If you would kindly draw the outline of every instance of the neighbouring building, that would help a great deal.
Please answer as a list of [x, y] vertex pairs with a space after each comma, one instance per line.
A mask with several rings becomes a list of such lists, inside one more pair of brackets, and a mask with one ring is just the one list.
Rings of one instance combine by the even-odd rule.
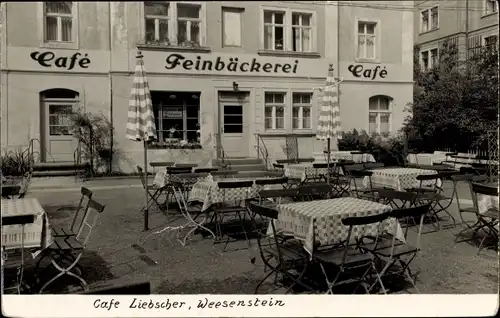
[[419, 61], [422, 70], [427, 70], [438, 64], [444, 45], [453, 46], [456, 50], [458, 60], [464, 60], [469, 56], [483, 47], [496, 47], [498, 43], [498, 10], [499, 4], [497, 0], [473, 0], [435, 1], [415, 1], [415, 17], [414, 21], [415, 43], [418, 47]]
[[401, 1], [405, 8], [388, 9], [392, 1], [235, 2], [48, 2], [6, 3], [2, 8], [2, 20], [6, 22], [1, 30], [1, 147], [24, 148], [32, 145], [42, 161], [74, 161], [78, 143], [72, 136], [68, 110], [78, 110], [106, 116], [113, 126], [114, 169], [129, 172], [143, 161], [143, 145], [125, 138], [128, 103], [137, 51], [142, 52], [152, 95], [159, 140], [148, 151], [149, 161], [184, 161], [207, 165], [222, 151], [226, 157], [257, 157], [264, 143], [270, 160], [285, 158], [285, 137], [292, 134], [297, 136], [300, 157], [308, 157], [324, 148], [324, 142], [315, 139], [316, 125], [328, 64], [334, 64], [336, 75], [342, 78], [340, 101], [343, 130], [357, 129], [384, 134], [397, 132], [403, 123], [407, 103], [412, 102], [413, 84], [413, 1]]

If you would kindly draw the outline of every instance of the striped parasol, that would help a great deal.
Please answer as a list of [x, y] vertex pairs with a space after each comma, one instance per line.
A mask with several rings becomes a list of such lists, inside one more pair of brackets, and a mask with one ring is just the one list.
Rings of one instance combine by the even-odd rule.
[[148, 180], [148, 173], [147, 169], [148, 165], [147, 154], [147, 142], [156, 139], [156, 129], [151, 96], [142, 58], [144, 58], [139, 51], [136, 60], [135, 73], [132, 86], [129, 104], [126, 137], [134, 141], [142, 141], [144, 144], [144, 161], [145, 195], [144, 218], [144, 230], [148, 231], [148, 209], [149, 205]]
[[[341, 80], [335, 78], [333, 64], [330, 64], [323, 93], [323, 97], [317, 127], [317, 131], [316, 138], [322, 140], [327, 140], [327, 156], [328, 172], [330, 167], [329, 168], [331, 152], [331, 139], [335, 138], [339, 140], [342, 136], [342, 131], [340, 119], [339, 93], [338, 86]], [[327, 173], [327, 181], [329, 184], [330, 178], [330, 173]]]
[[336, 138], [340, 139], [342, 135], [342, 131], [340, 119], [340, 111], [338, 93], [338, 82], [334, 77], [334, 72], [333, 65], [330, 64], [326, 80], [326, 84], [323, 90], [323, 94], [322, 105], [320, 110], [320, 114], [317, 126], [317, 133], [316, 135], [317, 139], [324, 140]]

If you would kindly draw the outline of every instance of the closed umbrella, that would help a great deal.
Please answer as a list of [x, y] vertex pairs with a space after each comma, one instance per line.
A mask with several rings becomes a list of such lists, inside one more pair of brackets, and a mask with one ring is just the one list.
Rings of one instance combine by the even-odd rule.
[[127, 138], [134, 141], [142, 141], [144, 146], [144, 165], [145, 189], [144, 231], [148, 231], [148, 216], [149, 196], [147, 187], [148, 181], [147, 142], [156, 139], [156, 129], [152, 102], [150, 92], [141, 52], [138, 52], [136, 59], [135, 73], [130, 96], [126, 136]]
[[327, 166], [328, 170], [327, 177], [327, 182], [330, 183], [330, 159], [331, 139], [335, 138], [340, 139], [342, 135], [342, 131], [340, 119], [339, 94], [338, 85], [341, 80], [334, 77], [334, 71], [333, 64], [330, 64], [323, 93], [322, 103], [317, 127], [317, 139], [323, 140], [327, 139]]

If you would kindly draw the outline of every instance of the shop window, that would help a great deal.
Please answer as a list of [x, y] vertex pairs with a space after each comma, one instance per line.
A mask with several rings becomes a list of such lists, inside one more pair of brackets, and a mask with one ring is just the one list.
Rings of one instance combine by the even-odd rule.
[[157, 43], [187, 47], [196, 47], [202, 45], [202, 33], [204, 26], [202, 17], [204, 5], [200, 3], [186, 2], [168, 2], [148, 1], [144, 3], [144, 39], [146, 44]]
[[44, 2], [44, 40], [47, 42], [70, 42], [74, 41], [73, 36], [74, 21], [73, 2]]
[[293, 10], [276, 8], [262, 9], [263, 21], [263, 41], [262, 46], [265, 50], [278, 51], [303, 52], [313, 52], [315, 48], [314, 34], [315, 30], [314, 24], [315, 14], [312, 12], [308, 12]]
[[387, 96], [378, 95], [370, 98], [369, 101], [369, 133], [371, 134], [375, 133], [384, 136], [388, 136], [391, 131], [391, 108], [392, 98]]
[[484, 13], [485, 15], [494, 13], [498, 12], [498, 5], [497, 0], [484, 0]]
[[436, 30], [439, 28], [439, 8], [438, 6], [434, 6], [434, 7], [422, 10], [420, 13], [420, 32], [422, 33], [431, 31]]
[[312, 93], [292, 93], [292, 129], [311, 129], [311, 120], [312, 98]]
[[200, 92], [178, 92], [152, 91], [151, 94], [154, 111], [159, 143], [161, 145], [173, 142], [180, 142], [199, 143], [198, 137], [200, 113]]
[[376, 59], [376, 31], [377, 23], [371, 22], [358, 21], [358, 28], [357, 51], [357, 57], [364, 59]]
[[285, 129], [285, 99], [286, 93], [275, 93], [265, 92], [265, 129], [270, 130]]
[[224, 7], [222, 9], [222, 28], [223, 32], [222, 36], [223, 40], [223, 47], [242, 47], [242, 16], [245, 9]]
[[72, 115], [76, 108], [79, 96], [78, 92], [66, 89], [58, 89], [52, 89], [41, 92], [42, 105], [46, 114], [47, 125], [49, 136], [73, 135], [73, 128]]

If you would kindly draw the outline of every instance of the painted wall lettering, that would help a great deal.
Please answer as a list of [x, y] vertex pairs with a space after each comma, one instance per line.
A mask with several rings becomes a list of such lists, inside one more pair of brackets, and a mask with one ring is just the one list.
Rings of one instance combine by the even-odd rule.
[[360, 77], [367, 78], [373, 80], [377, 77], [377, 75], [381, 78], [386, 78], [387, 74], [387, 71], [385, 65], [382, 70], [380, 66], [376, 66], [376, 67], [371, 69], [369, 68], [365, 68], [361, 65], [357, 64], [359, 65], [349, 65], [348, 68], [349, 72], [351, 72], [355, 77], [360, 78]]
[[30, 57], [44, 67], [51, 67], [64, 68], [68, 70], [72, 70], [77, 65], [81, 68], [87, 68], [91, 62], [87, 53], [83, 55], [79, 53], [75, 53], [69, 57], [56, 57], [55, 53], [49, 51], [41, 52], [35, 51], [30, 54]]
[[196, 60], [188, 59], [181, 54], [174, 53], [176, 54], [170, 54], [166, 59], [166, 69], [171, 70], [180, 67], [185, 70], [208, 71], [227, 71], [232, 72], [255, 73], [263, 72], [268, 73], [277, 73], [296, 74], [299, 61], [295, 60], [292, 64], [284, 63], [283, 64], [277, 63], [259, 63], [255, 57], [250, 61], [241, 61], [236, 56], [225, 60], [220, 57], [215, 58], [215, 60], [205, 60], [200, 57], [202, 56], [197, 56]]

